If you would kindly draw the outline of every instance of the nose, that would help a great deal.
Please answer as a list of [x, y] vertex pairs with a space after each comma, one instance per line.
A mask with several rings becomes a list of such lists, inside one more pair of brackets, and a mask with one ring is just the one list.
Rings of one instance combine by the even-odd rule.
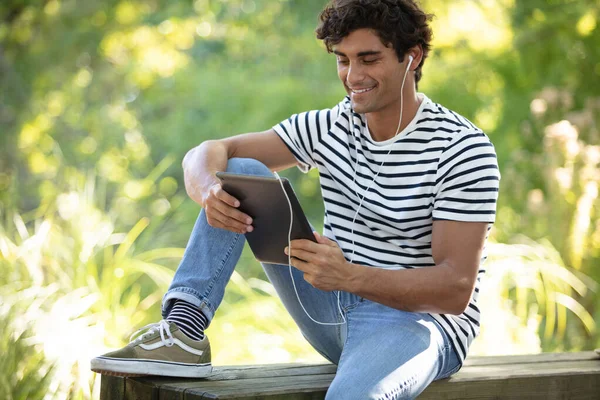
[[346, 79], [346, 82], [349, 87], [355, 87], [363, 81], [365, 76], [364, 70], [359, 63], [349, 63]]

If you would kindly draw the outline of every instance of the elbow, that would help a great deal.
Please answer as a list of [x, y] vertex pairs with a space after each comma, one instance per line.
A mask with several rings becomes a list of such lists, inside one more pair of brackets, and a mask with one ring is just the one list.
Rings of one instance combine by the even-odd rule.
[[186, 166], [190, 165], [197, 156], [199, 154], [204, 150], [215, 144], [218, 140], [207, 140], [189, 150], [185, 155], [182, 161], [182, 166], [185, 171]]
[[450, 307], [449, 314], [456, 315], [460, 315], [464, 313], [468, 307], [471, 300], [474, 286], [474, 282], [468, 279], [464, 278], [457, 281], [455, 288], [454, 293], [452, 300], [452, 306]]
[[455, 303], [448, 313], [449, 314], [458, 316], [464, 313], [468, 307], [469, 301], [469, 299], [466, 300], [468, 301], [464, 301], [464, 298], [460, 298], [455, 301]]
[[203, 142], [203, 143], [189, 150], [185, 155], [182, 161], [182, 167], [185, 171], [187, 165], [191, 162], [189, 161], [193, 159], [198, 150], [205, 142]]
[[214, 145], [214, 144], [218, 142], [218, 140], [210, 139], [202, 142], [198, 145], [191, 149], [188, 153], [192, 153], [200, 152], [205, 149], [207, 149]]

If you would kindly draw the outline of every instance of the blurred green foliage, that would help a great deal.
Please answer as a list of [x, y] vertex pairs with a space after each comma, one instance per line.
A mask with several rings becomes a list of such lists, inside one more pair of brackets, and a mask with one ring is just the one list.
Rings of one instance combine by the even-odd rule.
[[[0, 361], [25, 382], [31, 380], [27, 362], [34, 363], [44, 354], [54, 365], [55, 385], [39, 378], [40, 390], [75, 398], [89, 398], [99, 389], [86, 364], [87, 353], [121, 345], [133, 329], [158, 318], [160, 302], [199, 210], [184, 194], [180, 162], [187, 150], [205, 140], [265, 129], [296, 112], [333, 106], [344, 95], [333, 61], [312, 33], [325, 0], [105, 0], [97, 3], [72, 0], [3, 0], [0, 8], [0, 285], [4, 306], [0, 316], [13, 322], [15, 313], [23, 313], [31, 322], [32, 340], [23, 340], [24, 329], [9, 323], [1, 344], [15, 351]], [[600, 99], [600, 6], [596, 0], [421, 0], [427, 11], [434, 12], [434, 49], [426, 63], [420, 89], [432, 99], [468, 117], [488, 133], [496, 147], [503, 176], [497, 218], [490, 247], [489, 309], [504, 325], [483, 332], [476, 349], [477, 353], [581, 350], [600, 346], [600, 336], [594, 322], [600, 320], [600, 302], [595, 292], [600, 281], [600, 220], [598, 211]], [[260, 267], [246, 249], [211, 331], [218, 363], [315, 359], [276, 299]], [[312, 224], [321, 228], [322, 207], [316, 172], [304, 175], [292, 169], [285, 174], [292, 180]], [[58, 338], [66, 335], [80, 354], [60, 355]], [[230, 344], [233, 336], [260, 349], [263, 358]], [[15, 365], [15, 354], [30, 361]], [[26, 347], [44, 348], [43, 354]], [[502, 339], [492, 333], [507, 332]], [[62, 325], [63, 331], [48, 328]]]
[[30, 344], [30, 332], [21, 330], [15, 326], [15, 311], [8, 314], [0, 314], [0, 323], [4, 328], [0, 334], [0, 379], [0, 398], [8, 400], [16, 400], [39, 399], [44, 398], [51, 383], [53, 368], [45, 363], [43, 351]]

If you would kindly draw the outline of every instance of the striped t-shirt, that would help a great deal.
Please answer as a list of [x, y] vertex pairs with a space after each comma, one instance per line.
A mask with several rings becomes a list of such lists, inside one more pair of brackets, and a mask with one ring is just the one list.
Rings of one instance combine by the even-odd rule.
[[[325, 210], [324, 235], [338, 243], [348, 260], [358, 264], [387, 269], [421, 268], [434, 266], [431, 244], [433, 220], [445, 220], [483, 222], [494, 223], [500, 176], [494, 147], [487, 136], [467, 119], [419, 94], [422, 101], [416, 115], [407, 127], [394, 138], [380, 142], [373, 141], [367, 126], [365, 116], [352, 111], [349, 96], [331, 109], [310, 111], [294, 115], [273, 128], [297, 159], [300, 169], [306, 172], [312, 167], [318, 168]], [[485, 271], [480, 267], [474, 292], [466, 311], [458, 316], [446, 314], [432, 314], [449, 336], [459, 357], [464, 361], [469, 346], [479, 331], [480, 312], [477, 306], [481, 278]], [[353, 225], [352, 220], [367, 188], [368, 189]], [[486, 260], [485, 250], [481, 262]]]

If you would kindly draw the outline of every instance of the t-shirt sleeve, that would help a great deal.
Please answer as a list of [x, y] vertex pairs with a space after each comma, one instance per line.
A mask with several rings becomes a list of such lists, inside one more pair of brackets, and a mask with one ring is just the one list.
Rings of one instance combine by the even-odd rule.
[[315, 159], [315, 150], [318, 145], [322, 134], [326, 133], [331, 123], [331, 118], [332, 114], [337, 112], [338, 106], [330, 110], [315, 110], [292, 115], [291, 117], [272, 127], [292, 153], [298, 162], [298, 168], [303, 172], [308, 172], [312, 167], [317, 167]]
[[434, 220], [448, 220], [472, 222], [486, 222], [493, 223], [495, 219], [500, 177], [495, 149], [487, 136], [480, 132], [474, 132], [458, 137], [445, 149], [440, 158], [436, 179], [434, 207], [432, 216]]

